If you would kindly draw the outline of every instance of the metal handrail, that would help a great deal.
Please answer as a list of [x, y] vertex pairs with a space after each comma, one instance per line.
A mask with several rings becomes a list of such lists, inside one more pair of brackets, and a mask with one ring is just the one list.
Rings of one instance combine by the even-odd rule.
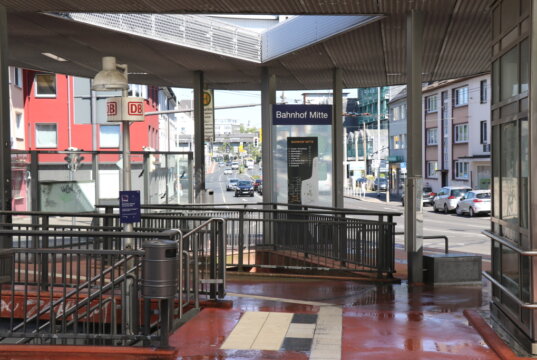
[[[449, 246], [449, 240], [447, 236], [443, 235], [428, 235], [426, 236], [422, 236], [422, 239], [444, 239], [445, 243], [445, 254], [448, 254], [449, 252], [448, 248]], [[396, 232], [395, 235], [403, 235], [406, 233], [404, 232]]]
[[522, 302], [517, 296], [513, 294], [505, 287], [499, 282], [490, 275], [487, 271], [483, 271], [482, 274], [484, 277], [496, 286], [506, 294], [517, 303], [520, 307], [528, 309], [537, 309], [537, 303], [530, 303]]
[[498, 242], [514, 251], [523, 256], [537, 256], [537, 250], [525, 250], [521, 249], [508, 241], [505, 240], [501, 237], [489, 231], [483, 230], [482, 234], [488, 237], [497, 242]]

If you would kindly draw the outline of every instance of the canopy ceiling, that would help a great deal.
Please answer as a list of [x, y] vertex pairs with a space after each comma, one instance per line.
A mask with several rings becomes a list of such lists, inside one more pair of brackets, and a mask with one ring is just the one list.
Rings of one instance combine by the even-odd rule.
[[[100, 69], [101, 56], [116, 56], [119, 63], [129, 64], [130, 82], [165, 86], [192, 87], [192, 71], [203, 70], [208, 87], [223, 89], [259, 89], [261, 68], [267, 65], [277, 76], [279, 89], [319, 89], [331, 87], [332, 68], [342, 68], [344, 86], [350, 88], [401, 84], [405, 82], [405, 33], [406, 15], [413, 5], [425, 14], [423, 81], [432, 81], [471, 75], [490, 71], [490, 0], [431, 0], [413, 1], [391, 0], [303, 0], [299, 1], [233, 0], [211, 1], [173, 0], [106, 0], [0, 0], [0, 4], [8, 8], [9, 62], [14, 65], [33, 69], [91, 77]], [[219, 13], [286, 14], [318, 15], [369, 14], [382, 16], [364, 25], [344, 31], [308, 46], [261, 63], [208, 52], [194, 47], [187, 47], [142, 36], [134, 35], [42, 13], [51, 12]], [[53, 53], [69, 60], [63, 63], [43, 56], [43, 52]]]

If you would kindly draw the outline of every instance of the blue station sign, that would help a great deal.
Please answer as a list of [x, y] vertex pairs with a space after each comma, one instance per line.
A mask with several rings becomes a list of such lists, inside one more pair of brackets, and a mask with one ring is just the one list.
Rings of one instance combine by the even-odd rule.
[[120, 223], [135, 223], [141, 221], [140, 192], [140, 191], [120, 191], [119, 203], [120, 211]]
[[273, 125], [331, 125], [332, 121], [332, 105], [289, 105], [286, 104], [282, 105], [272, 105], [272, 115]]

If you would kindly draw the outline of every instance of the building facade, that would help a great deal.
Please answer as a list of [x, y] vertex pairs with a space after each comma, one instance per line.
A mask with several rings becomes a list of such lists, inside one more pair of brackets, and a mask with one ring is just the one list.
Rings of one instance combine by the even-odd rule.
[[434, 83], [423, 88], [423, 97], [424, 111], [423, 115], [424, 153], [424, 161], [423, 165], [424, 183], [429, 185], [436, 191], [445, 186], [468, 186], [475, 189], [489, 189], [491, 176], [490, 149], [490, 74], [468, 78], [452, 80]]
[[399, 196], [402, 194], [406, 172], [407, 152], [406, 148], [407, 130], [406, 112], [407, 114], [406, 88], [401, 88], [399, 92], [393, 95], [388, 105], [389, 117], [389, 128], [388, 132], [389, 140], [389, 154], [388, 158], [389, 166], [390, 192], [391, 196]]

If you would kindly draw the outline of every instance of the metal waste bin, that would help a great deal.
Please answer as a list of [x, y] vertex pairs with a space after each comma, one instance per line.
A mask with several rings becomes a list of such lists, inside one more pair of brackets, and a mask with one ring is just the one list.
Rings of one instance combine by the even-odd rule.
[[143, 296], [146, 298], [161, 299], [169, 299], [174, 297], [178, 288], [178, 246], [175, 241], [154, 239], [144, 242], [143, 247], [145, 251], [144, 263], [143, 286]]

